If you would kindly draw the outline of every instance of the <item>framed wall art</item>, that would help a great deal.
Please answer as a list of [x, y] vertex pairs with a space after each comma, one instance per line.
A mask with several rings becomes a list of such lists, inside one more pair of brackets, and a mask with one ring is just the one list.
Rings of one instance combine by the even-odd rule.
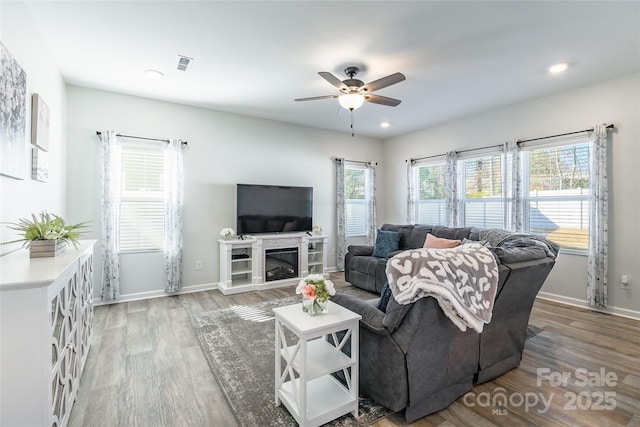
[[31, 143], [36, 146], [45, 151], [49, 151], [49, 108], [40, 94], [34, 93], [32, 97], [31, 135]]
[[24, 179], [26, 168], [26, 138], [25, 134], [26, 126], [26, 84], [27, 80], [25, 72], [6, 48], [0, 41], [0, 89], [0, 137], [0, 174], [18, 179]]
[[32, 179], [42, 182], [48, 182], [48, 153], [44, 151], [37, 147], [32, 147]]

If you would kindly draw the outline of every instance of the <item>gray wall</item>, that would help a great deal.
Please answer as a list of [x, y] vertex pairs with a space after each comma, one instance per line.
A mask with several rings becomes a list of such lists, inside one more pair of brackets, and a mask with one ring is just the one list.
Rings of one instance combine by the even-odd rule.
[[[638, 164], [640, 152], [640, 74], [633, 74], [570, 91], [455, 121], [385, 141], [385, 192], [387, 199], [384, 221], [406, 223], [406, 190], [405, 159], [440, 154], [450, 150], [461, 150], [498, 144], [515, 139], [527, 139], [589, 128], [596, 124], [605, 122], [615, 124], [616, 130], [610, 136], [610, 173], [609, 284], [609, 305], [620, 309], [621, 314], [627, 314], [624, 309], [640, 314], [640, 265], [637, 248], [640, 237], [640, 223], [637, 216], [640, 211], [640, 174]], [[586, 256], [561, 254], [555, 267], [543, 288], [543, 292], [560, 296], [562, 300], [577, 303], [586, 299]], [[630, 289], [621, 289], [620, 277], [623, 273], [630, 275], [632, 281]]]
[[[44, 210], [64, 216], [66, 171], [65, 166], [66, 138], [66, 119], [65, 86], [56, 65], [50, 58], [44, 41], [40, 38], [37, 30], [23, 2], [0, 2], [0, 40], [27, 74], [27, 102], [26, 109], [27, 127], [25, 131], [26, 144], [23, 159], [25, 170], [25, 179], [21, 180], [0, 176], [0, 222], [14, 222], [18, 219]], [[31, 134], [30, 130], [31, 116], [31, 93], [39, 93], [46, 102], [50, 110], [49, 161], [49, 181], [44, 183], [31, 179]], [[0, 224], [0, 241], [13, 240], [17, 238], [15, 233]], [[20, 248], [20, 244], [0, 246], [0, 254]]]
[[[95, 130], [115, 130], [124, 134], [161, 138], [176, 137], [190, 142], [184, 152], [185, 187], [184, 230], [184, 287], [219, 282], [217, 233], [224, 227], [235, 227], [235, 183], [280, 184], [314, 187], [314, 223], [322, 226], [325, 233], [331, 237], [329, 267], [335, 267], [335, 169], [332, 157], [382, 162], [383, 141], [359, 136], [352, 138], [348, 132], [338, 133], [181, 105], [79, 87], [69, 86], [67, 90], [68, 134], [68, 210], [70, 218], [76, 221], [91, 219], [96, 226], [94, 238], [99, 238], [100, 211], [99, 190], [99, 141]], [[121, 294], [126, 295], [148, 296], [162, 290], [162, 255], [158, 253], [122, 254], [121, 259]], [[202, 260], [203, 270], [195, 270], [196, 260]]]

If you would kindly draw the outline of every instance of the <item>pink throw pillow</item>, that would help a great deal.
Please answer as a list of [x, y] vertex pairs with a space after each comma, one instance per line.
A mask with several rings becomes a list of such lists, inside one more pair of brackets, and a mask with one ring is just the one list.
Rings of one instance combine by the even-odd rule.
[[455, 248], [461, 244], [461, 240], [454, 240], [443, 238], [436, 237], [429, 233], [428, 233], [424, 244], [424, 248], [431, 248], [440, 249]]

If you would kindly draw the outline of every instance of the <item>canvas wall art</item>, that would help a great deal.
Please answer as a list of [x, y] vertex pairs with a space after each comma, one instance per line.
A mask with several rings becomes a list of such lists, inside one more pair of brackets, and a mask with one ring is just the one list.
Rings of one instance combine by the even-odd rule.
[[40, 148], [45, 151], [49, 151], [49, 108], [43, 98], [39, 94], [35, 93], [32, 96], [32, 101], [31, 134], [32, 144]]
[[26, 74], [4, 45], [0, 41], [0, 174], [19, 179], [25, 179], [26, 161], [26, 139], [25, 135], [26, 125]]
[[48, 153], [42, 150], [37, 147], [32, 147], [32, 179], [42, 182], [48, 182]]

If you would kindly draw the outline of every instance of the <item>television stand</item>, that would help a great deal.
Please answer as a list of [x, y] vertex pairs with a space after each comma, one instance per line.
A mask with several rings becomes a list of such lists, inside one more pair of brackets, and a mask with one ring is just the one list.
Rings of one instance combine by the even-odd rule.
[[321, 274], [327, 277], [328, 236], [303, 233], [294, 233], [270, 234], [252, 236], [244, 235], [242, 239], [219, 239], [220, 279], [217, 288], [225, 295], [251, 291], [296, 285], [303, 278], [311, 274]]

